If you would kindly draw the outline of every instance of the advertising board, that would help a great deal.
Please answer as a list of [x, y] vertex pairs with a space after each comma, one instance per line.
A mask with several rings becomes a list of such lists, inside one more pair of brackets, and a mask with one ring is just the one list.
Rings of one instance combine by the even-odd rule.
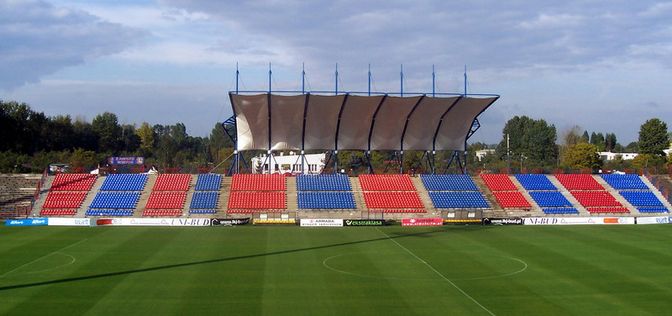
[[211, 226], [212, 219], [208, 218], [104, 218], [96, 220], [96, 225], [101, 226], [171, 226], [194, 227], [200, 227]]
[[489, 218], [487, 217], [482, 219], [482, 224], [485, 225], [521, 225], [524, 223], [523, 222], [522, 218], [517, 217], [509, 218]]
[[303, 227], [343, 227], [344, 225], [344, 220], [342, 219], [300, 219], [300, 226]]
[[385, 220], [379, 219], [347, 219], [343, 221], [344, 226], [383, 226], [387, 224]]
[[602, 225], [635, 224], [635, 217], [531, 217], [529, 218], [523, 218], [523, 225]]
[[670, 217], [664, 216], [660, 216], [662, 217], [637, 217], [636, 219], [636, 223], [639, 224], [669, 224], [670, 222]]
[[213, 226], [225, 226], [244, 225], [249, 224], [251, 220], [250, 218], [213, 218], [211, 222], [212, 227]]
[[87, 218], [49, 218], [48, 221], [48, 226], [90, 226], [91, 224], [91, 219]]
[[108, 159], [108, 163], [112, 165], [140, 165], [144, 164], [144, 157], [109, 157]]
[[28, 218], [24, 219], [9, 219], [5, 220], [5, 226], [44, 226], [48, 225], [48, 219], [46, 218]]
[[404, 218], [401, 222], [402, 226], [442, 226], [444, 221], [440, 218]]

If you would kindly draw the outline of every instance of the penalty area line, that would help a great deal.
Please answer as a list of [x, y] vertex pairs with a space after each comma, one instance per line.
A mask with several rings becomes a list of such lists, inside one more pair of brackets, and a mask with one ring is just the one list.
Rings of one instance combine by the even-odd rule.
[[404, 246], [399, 243], [377, 227], [375, 228], [388, 239], [394, 243], [419, 261], [425, 265], [436, 274], [439, 276], [466, 297], [486, 312], [490, 315], [495, 316], [495, 314], [458, 286], [430, 264], [418, 256], [410, 250]]
[[[39, 261], [54, 254], [58, 253], [62, 251], [75, 246], [89, 239], [82, 239], [71, 244], [56, 250], [52, 252], [37, 258], [29, 262], [23, 264], [1, 275], [0, 274], [0, 278], [3, 278], [11, 273], [16, 271], [24, 267]], [[72, 256], [65, 254], [66, 255], [72, 257]], [[75, 262], [73, 260], [73, 262], [71, 264]]]

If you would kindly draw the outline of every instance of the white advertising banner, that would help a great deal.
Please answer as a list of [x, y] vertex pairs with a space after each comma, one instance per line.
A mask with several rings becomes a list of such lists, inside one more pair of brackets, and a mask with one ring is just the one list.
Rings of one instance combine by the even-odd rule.
[[637, 217], [637, 224], [669, 224], [670, 222], [670, 218], [666, 216], [662, 216], [664, 217]]
[[211, 225], [212, 219], [208, 218], [105, 218], [96, 220], [98, 226], [170, 226], [185, 226], [202, 227]]
[[606, 225], [621, 224], [635, 224], [635, 217], [531, 217], [529, 218], [524, 218], [524, 225], [601, 225], [608, 224]]
[[300, 226], [303, 227], [343, 227], [343, 219], [301, 219], [300, 222]]
[[48, 218], [48, 226], [90, 226], [91, 222], [92, 221], [88, 218]]

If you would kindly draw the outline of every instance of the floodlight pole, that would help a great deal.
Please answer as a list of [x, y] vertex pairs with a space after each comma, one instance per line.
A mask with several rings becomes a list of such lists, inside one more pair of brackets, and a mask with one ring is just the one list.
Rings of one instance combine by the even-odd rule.
[[272, 67], [270, 61], [269, 63], [269, 69], [268, 76], [269, 74], [268, 81], [268, 89], [269, 95], [272, 91]]
[[432, 97], [435, 97], [435, 67], [436, 66], [432, 65]]
[[371, 72], [371, 65], [369, 62], [368, 69], [368, 96], [371, 96], [371, 81], [372, 77]]
[[336, 63], [335, 68], [335, 95], [339, 94], [338, 93], [338, 75], [339, 77], [338, 68], [338, 63]]
[[302, 94], [305, 94], [305, 63], [302, 63]]
[[467, 67], [465, 64], [464, 69], [464, 96], [468, 95], [467, 94]]
[[237, 95], [239, 92], [239, 70], [238, 61], [236, 64], [236, 78], [235, 89]]
[[401, 64], [400, 73], [400, 96], [403, 97], [404, 85], [404, 79], [403, 68], [403, 64]]

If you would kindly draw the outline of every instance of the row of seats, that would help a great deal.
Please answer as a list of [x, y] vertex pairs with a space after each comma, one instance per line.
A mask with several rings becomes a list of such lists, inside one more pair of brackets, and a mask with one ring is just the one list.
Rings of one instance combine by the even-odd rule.
[[217, 209], [190, 209], [189, 213], [192, 214], [197, 214], [201, 215], [210, 214], [215, 214], [218, 212]]
[[45, 216], [72, 216], [76, 214], [77, 210], [78, 209], [42, 209], [40, 213], [40, 215]]
[[437, 208], [454, 208], [458, 209], [465, 208], [489, 208], [490, 205], [480, 192], [476, 191], [450, 192], [434, 192], [430, 191], [429, 194], [433, 204]]
[[141, 192], [108, 192], [102, 191], [97, 194], [89, 207], [93, 209], [135, 209], [137, 205], [140, 198]]
[[187, 194], [186, 192], [162, 192], [152, 192], [149, 197], [146, 207], [146, 209], [182, 209], [184, 205], [186, 200]]
[[579, 214], [579, 213], [577, 209], [573, 207], [555, 207], [551, 208], [542, 208], [543, 212], [546, 214], [554, 215], [569, 214]]
[[86, 197], [87, 193], [82, 191], [76, 192], [72, 192], [50, 191], [47, 196], [43, 208], [48, 209], [62, 209], [71, 208], [76, 209], [80, 207]]
[[236, 174], [232, 176], [231, 191], [286, 191], [286, 181], [285, 176], [278, 174]]
[[50, 191], [89, 191], [95, 182], [97, 177], [96, 175], [90, 174], [57, 174], [54, 178], [51, 186]]
[[190, 209], [217, 209], [217, 204], [219, 197], [219, 192], [196, 191], [193, 195], [190, 206]]
[[373, 209], [395, 209], [418, 208], [424, 208], [424, 207], [417, 192], [363, 192], [365, 202], [368, 208]]
[[493, 192], [498, 191], [517, 191], [517, 187], [515, 185], [511, 180], [508, 175], [504, 174], [480, 174], [481, 177], [488, 188]]
[[228, 203], [228, 209], [286, 209], [286, 196], [284, 192], [279, 192], [275, 191], [265, 192], [231, 191]]
[[635, 174], [604, 174], [600, 176], [612, 187], [617, 190], [649, 190], [649, 187], [640, 179], [639, 175]]
[[298, 191], [352, 191], [350, 181], [347, 175], [337, 174], [331, 175], [299, 175], [296, 179]]
[[463, 174], [455, 174], [433, 175], [424, 175], [423, 173], [420, 177], [425, 187], [428, 191], [478, 191], [478, 188], [469, 175]]
[[199, 174], [197, 178], [197, 182], [195, 187], [195, 191], [219, 191], [221, 187], [222, 176], [218, 174]]
[[416, 191], [416, 189], [412, 182], [410, 176], [403, 174], [395, 174], [389, 175], [385, 174], [379, 175], [361, 175], [358, 177], [363, 191]]
[[152, 190], [155, 191], [188, 191], [191, 183], [192, 177], [190, 174], [160, 174], [157, 178], [156, 182]]
[[498, 202], [502, 208], [526, 209], [530, 209], [532, 207], [529, 203], [525, 198], [521, 192], [515, 191], [494, 191], [493, 194]]
[[515, 176], [517, 180], [522, 186], [525, 190], [530, 191], [556, 191], [558, 190], [548, 178], [546, 175], [540, 174], [516, 174]]
[[313, 192], [304, 192], [298, 191], [298, 207], [301, 209], [355, 209], [356, 207], [354, 198], [352, 192], [321, 192], [317, 191]]
[[585, 207], [623, 207], [621, 203], [616, 200], [609, 192], [605, 191], [573, 191], [572, 194], [579, 202], [579, 203]]
[[142, 215], [148, 217], [178, 217], [182, 216], [182, 210], [180, 209], [145, 209]]
[[573, 205], [569, 202], [559, 191], [530, 191], [530, 195], [539, 206], [543, 208], [546, 207], [569, 207]]
[[589, 174], [556, 174], [555, 176], [558, 181], [569, 191], [598, 190], [605, 190], [605, 188], [600, 184]]
[[147, 182], [148, 178], [148, 174], [109, 174], [105, 179], [101, 187], [100, 191], [143, 191]]
[[88, 209], [86, 212], [86, 216], [132, 216], [134, 212], [132, 209]]
[[599, 214], [618, 213], [629, 213], [629, 212], [626, 207], [619, 206], [621, 207], [587, 207], [586, 209], [592, 214]]

